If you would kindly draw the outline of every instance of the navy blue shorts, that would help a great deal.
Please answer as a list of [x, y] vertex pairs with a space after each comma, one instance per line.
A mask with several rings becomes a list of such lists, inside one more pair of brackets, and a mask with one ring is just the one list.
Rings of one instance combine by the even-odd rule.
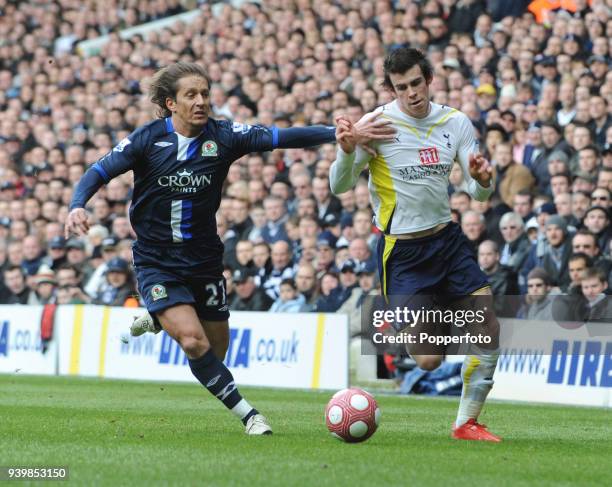
[[202, 255], [200, 249], [187, 247], [173, 248], [153, 247], [135, 244], [133, 248], [134, 261], [139, 292], [145, 303], [146, 308], [152, 315], [165, 309], [180, 304], [192, 304], [201, 320], [219, 321], [229, 320], [229, 313], [226, 292], [225, 280], [222, 273], [223, 269], [220, 256]]
[[428, 295], [444, 297], [465, 296], [490, 285], [487, 278], [479, 266], [474, 252], [469, 242], [457, 224], [451, 222], [443, 229], [434, 235], [410, 240], [403, 240], [385, 235], [381, 237], [378, 243], [378, 262], [383, 294], [386, 296], [395, 295], [411, 296], [416, 295]]

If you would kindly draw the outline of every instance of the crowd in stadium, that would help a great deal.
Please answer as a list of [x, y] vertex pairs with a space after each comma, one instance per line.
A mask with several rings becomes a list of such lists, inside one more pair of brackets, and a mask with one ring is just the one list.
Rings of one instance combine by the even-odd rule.
[[[131, 195], [131, 172], [108, 183], [90, 202], [93, 224], [86, 239], [64, 239], [63, 227], [74, 186], [86, 169], [138, 126], [157, 116], [147, 96], [147, 81], [159, 67], [178, 60], [202, 62], [210, 74], [212, 115], [247, 124], [286, 126], [332, 123], [341, 113], [353, 121], [393, 98], [381, 87], [384, 54], [406, 44], [424, 51], [435, 67], [431, 101], [457, 108], [469, 116], [481, 142], [481, 150], [494, 166], [496, 191], [489, 202], [472, 201], [465, 190], [459, 164], [451, 171], [449, 193], [453, 215], [471, 242], [496, 295], [527, 295], [518, 314], [528, 318], [551, 318], [552, 296], [561, 293], [581, 295], [583, 280], [594, 286], [587, 298], [599, 301], [612, 279], [610, 204], [612, 185], [612, 75], [608, 70], [612, 40], [612, 7], [605, 0], [563, 2], [563, 8], [547, 12], [527, 10], [529, 2], [469, 0], [318, 0], [266, 0], [237, 7], [199, 2], [117, 0], [106, 2], [64, 0], [23, 2], [0, 0], [0, 292], [0, 304], [88, 303], [138, 307], [131, 261], [132, 232], [127, 212]], [[334, 144], [311, 149], [295, 149], [245, 156], [230, 167], [217, 219], [218, 232], [225, 245], [225, 274], [231, 310], [313, 311], [357, 313], [362, 300], [379, 287], [374, 251], [379, 232], [373, 225], [366, 175], [354, 189], [335, 197], [330, 190], [328, 174], [337, 152]], [[191, 8], [201, 10], [196, 20], [121, 39], [120, 30], [182, 12]], [[79, 41], [109, 35], [98, 54], [88, 55], [79, 49]]]

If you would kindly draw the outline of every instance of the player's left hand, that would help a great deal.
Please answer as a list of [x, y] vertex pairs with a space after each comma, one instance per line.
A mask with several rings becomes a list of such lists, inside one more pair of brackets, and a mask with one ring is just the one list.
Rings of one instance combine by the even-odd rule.
[[471, 154], [469, 157], [469, 168], [470, 176], [477, 181], [480, 185], [484, 187], [488, 187], [491, 183], [492, 175], [492, 168], [488, 160], [481, 154], [477, 153], [478, 154]]
[[365, 115], [353, 125], [352, 130], [358, 144], [361, 145], [377, 140], [394, 140], [396, 133], [396, 129], [391, 126], [392, 121], [388, 119], [380, 118], [381, 112], [369, 113]]
[[340, 116], [336, 118], [336, 124], [344, 130], [350, 131], [351, 140], [365, 151], [372, 156], [376, 156], [376, 150], [368, 145], [370, 142], [378, 140], [394, 140], [396, 131], [391, 125], [391, 120], [383, 119], [379, 119], [381, 112], [376, 113], [369, 113], [365, 115], [358, 121], [354, 124], [350, 122], [347, 118]]

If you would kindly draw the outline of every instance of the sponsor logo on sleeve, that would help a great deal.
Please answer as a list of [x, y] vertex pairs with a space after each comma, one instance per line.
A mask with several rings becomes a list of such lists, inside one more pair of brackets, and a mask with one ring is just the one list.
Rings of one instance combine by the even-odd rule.
[[234, 122], [232, 125], [232, 130], [234, 133], [238, 133], [245, 134], [251, 129], [251, 125]]
[[113, 152], [119, 152], [119, 153], [123, 152], [126, 147], [131, 143], [130, 139], [126, 137], [127, 138], [122, 139], [113, 150]]
[[168, 147], [173, 145], [172, 142], [163, 141], [159, 141], [154, 144], [156, 146], [161, 147], [163, 148]]

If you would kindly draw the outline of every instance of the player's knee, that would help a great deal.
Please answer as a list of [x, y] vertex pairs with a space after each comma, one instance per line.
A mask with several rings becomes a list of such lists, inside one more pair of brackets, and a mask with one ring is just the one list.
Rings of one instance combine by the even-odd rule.
[[191, 358], [197, 358], [203, 355], [211, 348], [210, 345], [203, 335], [190, 334], [188, 333], [180, 336], [179, 341], [181, 347], [187, 356]]
[[421, 356], [413, 356], [413, 357], [417, 364], [420, 368], [428, 371], [432, 371], [438, 368], [442, 362], [442, 356], [423, 355]]
[[215, 354], [220, 361], [224, 361], [227, 353], [228, 347], [227, 345], [223, 344], [218, 344], [213, 347], [213, 350]]

